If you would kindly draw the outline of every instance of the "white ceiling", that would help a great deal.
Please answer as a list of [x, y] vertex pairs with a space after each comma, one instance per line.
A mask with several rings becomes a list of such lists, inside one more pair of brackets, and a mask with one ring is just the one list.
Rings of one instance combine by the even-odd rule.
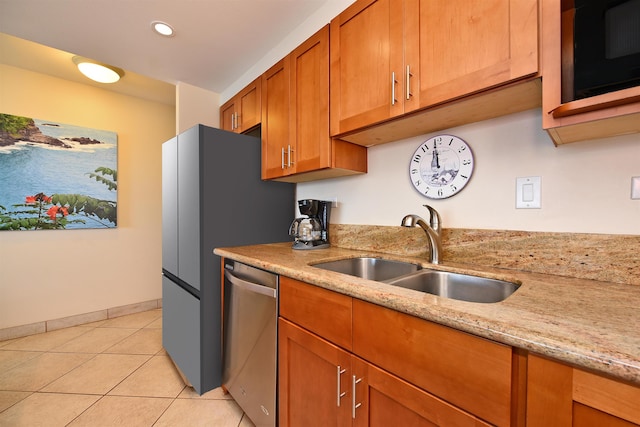
[[[215, 92], [221, 93], [329, 0], [0, 0], [0, 34], [0, 62], [7, 64], [84, 82], [89, 81], [77, 73], [69, 58], [75, 54], [123, 68], [127, 74], [112, 90], [128, 92], [121, 87], [140, 85], [145, 76], [159, 80], [158, 87], [167, 90], [180, 81]], [[150, 24], [156, 19], [172, 24], [176, 31], [175, 37], [162, 37], [152, 32]], [[38, 44], [56, 49], [47, 49]]]

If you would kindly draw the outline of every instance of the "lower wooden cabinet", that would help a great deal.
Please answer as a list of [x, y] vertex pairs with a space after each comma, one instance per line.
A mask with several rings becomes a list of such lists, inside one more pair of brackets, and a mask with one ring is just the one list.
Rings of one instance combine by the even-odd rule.
[[417, 427], [448, 426], [486, 426], [490, 425], [436, 397], [351, 354], [335, 345], [280, 317], [279, 322], [279, 426], [316, 426], [320, 427], [341, 426], [413, 426]]
[[628, 384], [578, 369], [559, 362], [535, 355], [529, 355], [528, 362], [527, 401], [527, 427], [625, 427], [640, 426], [640, 387]]
[[346, 351], [287, 321], [280, 318], [278, 324], [278, 336], [279, 408], [278, 415], [280, 427], [316, 426], [320, 427], [345, 426], [350, 424], [351, 416], [349, 404], [350, 393], [341, 397], [338, 392], [348, 386], [346, 369], [350, 362], [350, 355]]
[[279, 426], [288, 426], [444, 426], [521, 425], [517, 414], [519, 358], [512, 348], [318, 287], [281, 276], [280, 283], [279, 355]]

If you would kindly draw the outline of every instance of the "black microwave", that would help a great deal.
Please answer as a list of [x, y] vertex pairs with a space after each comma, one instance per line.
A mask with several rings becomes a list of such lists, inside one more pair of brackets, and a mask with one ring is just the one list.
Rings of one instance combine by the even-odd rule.
[[574, 31], [574, 94], [576, 100], [640, 85], [640, 0], [575, 0]]

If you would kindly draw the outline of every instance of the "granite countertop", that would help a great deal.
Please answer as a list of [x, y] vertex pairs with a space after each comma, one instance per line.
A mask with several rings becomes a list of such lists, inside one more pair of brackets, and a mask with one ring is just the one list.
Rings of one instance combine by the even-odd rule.
[[[319, 250], [303, 251], [291, 249], [291, 243], [271, 244], [214, 249], [216, 254], [225, 257], [367, 301], [502, 343], [524, 349], [581, 367], [599, 372], [640, 385], [640, 286], [565, 277], [560, 276], [446, 262], [436, 266], [429, 264], [424, 258], [334, 247]], [[503, 302], [489, 304], [473, 303], [438, 297], [420, 292], [324, 270], [309, 265], [314, 263], [361, 256], [370, 256], [419, 263], [426, 267], [483, 276], [521, 283], [520, 288]]]

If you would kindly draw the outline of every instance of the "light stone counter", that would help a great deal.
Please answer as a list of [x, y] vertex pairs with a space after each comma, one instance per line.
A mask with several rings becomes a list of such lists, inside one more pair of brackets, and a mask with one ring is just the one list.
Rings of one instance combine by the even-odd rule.
[[[291, 243], [272, 244], [215, 249], [216, 254], [283, 275], [445, 325], [473, 334], [632, 382], [640, 386], [640, 286], [489, 267], [446, 262], [438, 266], [429, 265], [423, 256], [389, 254], [367, 250], [347, 249], [338, 247], [308, 251], [291, 250]], [[452, 300], [312, 267], [313, 263], [360, 256], [370, 256], [421, 263], [423, 266], [501, 279], [521, 283], [521, 287], [503, 302], [491, 304], [474, 303]]]

